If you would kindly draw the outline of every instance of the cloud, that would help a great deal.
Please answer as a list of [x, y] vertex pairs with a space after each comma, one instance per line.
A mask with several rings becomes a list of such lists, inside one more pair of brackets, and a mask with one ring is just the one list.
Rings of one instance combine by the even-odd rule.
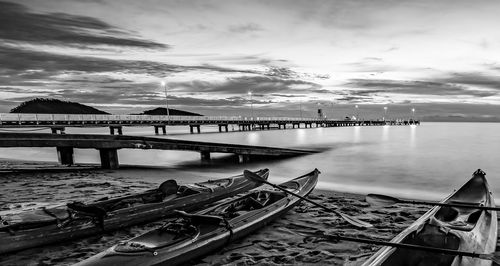
[[268, 76], [283, 78], [289, 79], [291, 78], [295, 78], [299, 77], [299, 74], [297, 72], [293, 71], [289, 68], [281, 67], [270, 67], [266, 73], [267, 77]]
[[200, 92], [224, 94], [247, 94], [247, 92], [252, 91], [255, 96], [266, 95], [273, 93], [284, 93], [288, 94], [299, 93], [309, 93], [313, 92], [320, 93], [329, 92], [321, 89], [322, 86], [318, 84], [301, 80], [291, 79], [286, 79], [270, 76], [240, 76], [242, 77], [228, 78], [222, 82], [211, 82], [198, 80], [183, 82], [173, 82], [169, 83], [169, 87], [174, 87], [186, 92]]
[[425, 95], [450, 96], [459, 96], [461, 95], [477, 97], [485, 97], [497, 95], [497, 92], [485, 90], [479, 90], [468, 88], [465, 83], [451, 83], [450, 80], [443, 80], [443, 82], [438, 82], [441, 80], [429, 81], [404, 81], [394, 80], [372, 79], [352, 79], [344, 85], [354, 88], [361, 88], [359, 91], [355, 90], [351, 91], [353, 95], [366, 95], [382, 93], [393, 93], [404, 94]]
[[[21, 82], [31, 79], [37, 79], [48, 78], [63, 72], [84, 72], [88, 73], [109, 72], [140, 73], [145, 73], [158, 74], [168, 72], [177, 72], [184, 69], [177, 66], [145, 61], [123, 60], [116, 60], [94, 57], [84, 57], [74, 56], [44, 52], [4, 46], [0, 46], [0, 61], [4, 63], [0, 67], [0, 75], [7, 80], [18, 80]], [[2, 81], [1, 85], [5, 85]]]
[[21, 42], [25, 43], [80, 47], [100, 45], [119, 46], [144, 48], [155, 49], [164, 49], [169, 47], [168, 45], [138, 38], [133, 36], [129, 33], [95, 18], [83, 16], [78, 16], [62, 13], [33, 13], [24, 6], [16, 3], [4, 2], [0, 2], [0, 39], [7, 41]]
[[500, 90], [500, 77], [497, 75], [491, 76], [481, 73], [471, 72], [469, 73], [454, 73], [450, 74], [446, 77], [441, 79], [437, 79], [441, 82], [457, 84], [470, 85], [478, 87], [489, 88], [496, 90]]
[[235, 25], [229, 26], [229, 31], [232, 33], [238, 33], [242, 34], [261, 31], [265, 30], [259, 25], [254, 23], [249, 23], [247, 24]]
[[240, 70], [215, 66], [206, 64], [205, 65], [183, 66], [150, 61], [134, 60], [117, 60], [97, 57], [83, 56], [76, 56], [37, 51], [2, 45], [0, 43], [0, 76], [3, 80], [0, 85], [25, 85], [33, 80], [40, 80], [52, 78], [57, 75], [63, 73], [69, 74], [114, 72], [117, 73], [144, 74], [156, 77], [164, 76], [169, 73], [177, 73], [189, 71], [210, 71], [222, 73], [249, 73], [254, 74], [259, 72], [252, 70]]

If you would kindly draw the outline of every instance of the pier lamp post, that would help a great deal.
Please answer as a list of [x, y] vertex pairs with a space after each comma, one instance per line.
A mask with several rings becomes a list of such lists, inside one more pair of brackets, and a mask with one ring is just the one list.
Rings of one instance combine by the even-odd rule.
[[415, 120], [415, 108], [413, 108], [411, 109], [412, 113], [412, 119]]
[[332, 99], [332, 118], [331, 118], [333, 121], [334, 117], [334, 113], [335, 115], [334, 108], [334, 99]]
[[358, 105], [355, 105], [356, 113], [356, 120], [359, 121], [359, 109]]
[[165, 94], [166, 105], [167, 115], [167, 119], [170, 120], [169, 106], [168, 103], [168, 95], [167, 90], [166, 83], [163, 79], [161, 82], [161, 84], [164, 88]]
[[302, 113], [302, 101], [299, 102], [300, 114], [300, 118], [302, 121], [302, 116], [303, 118]]
[[253, 121], [254, 119], [253, 104], [252, 96], [252, 92], [250, 90], [248, 93], [249, 97], [250, 96], [251, 112], [251, 117]]
[[384, 115], [383, 120], [385, 121], [387, 114], [387, 108], [388, 110], [387, 106], [384, 106]]

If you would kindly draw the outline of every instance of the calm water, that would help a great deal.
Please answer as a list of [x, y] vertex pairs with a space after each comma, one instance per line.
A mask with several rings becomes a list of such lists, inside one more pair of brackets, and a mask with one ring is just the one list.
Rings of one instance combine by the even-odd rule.
[[[321, 169], [320, 181], [317, 188], [363, 193], [382, 193], [415, 198], [438, 199], [448, 194], [465, 182], [477, 168], [481, 168], [485, 171], [493, 191], [500, 199], [500, 139], [498, 135], [500, 124], [492, 123], [424, 123], [420, 126], [349, 127], [343, 128], [322, 128], [222, 133], [215, 133], [216, 127], [202, 127], [203, 134], [182, 134], [188, 131], [188, 127], [173, 127], [167, 137], [180, 139], [295, 148], [327, 148], [323, 152], [311, 155], [287, 159], [253, 162], [245, 164], [229, 163], [221, 159], [227, 155], [219, 154], [211, 156], [220, 160], [210, 166], [199, 162], [199, 154], [194, 152], [144, 150], [120, 150], [119, 155], [121, 164], [163, 167], [199, 171], [201, 175], [212, 172], [233, 174], [244, 169], [271, 168], [271, 181], [276, 182], [300, 175], [315, 168]], [[0, 158], [31, 160], [58, 161], [54, 148], [32, 149], [0, 149]], [[91, 163], [100, 161], [96, 150], [75, 150], [75, 159], [77, 163]], [[153, 136], [153, 128], [124, 128], [124, 134]], [[108, 134], [108, 129], [85, 129], [84, 132]], [[68, 133], [81, 133], [83, 129], [69, 129]]]

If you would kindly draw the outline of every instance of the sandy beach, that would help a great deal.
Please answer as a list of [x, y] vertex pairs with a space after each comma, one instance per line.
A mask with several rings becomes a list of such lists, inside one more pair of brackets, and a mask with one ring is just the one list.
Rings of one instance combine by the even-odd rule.
[[[284, 216], [246, 238], [235, 241], [216, 253], [192, 260], [189, 265], [319, 265], [323, 264], [336, 265], [359, 265], [377, 250], [378, 246], [342, 241], [337, 242], [307, 241], [306, 234], [321, 233], [339, 233], [351, 236], [382, 240], [389, 240], [405, 228], [426, 211], [429, 207], [403, 204], [386, 207], [371, 206], [365, 202], [364, 195], [322, 190], [315, 190], [308, 198], [329, 207], [336, 209], [374, 225], [371, 229], [356, 229], [337, 216], [311, 204], [303, 202]], [[23, 163], [11, 162], [2, 162], [1, 181], [3, 185], [0, 194], [0, 214], [7, 212], [17, 211], [76, 200], [100, 198], [104, 195], [115, 196], [128, 192], [141, 191], [157, 184], [154, 178], [139, 180], [130, 178], [139, 170], [125, 170], [117, 172], [93, 169], [83, 166], [79, 169], [70, 171], [54, 164]], [[2, 256], [0, 260], [0, 265], [70, 265], [96, 254], [121, 240], [127, 239], [161, 225], [162, 221], [151, 223], [97, 236], [28, 250]], [[143, 173], [154, 176], [156, 171], [150, 170]], [[19, 169], [20, 164], [24, 170], [12, 173], [12, 169]], [[45, 169], [33, 171], [41, 167]]]

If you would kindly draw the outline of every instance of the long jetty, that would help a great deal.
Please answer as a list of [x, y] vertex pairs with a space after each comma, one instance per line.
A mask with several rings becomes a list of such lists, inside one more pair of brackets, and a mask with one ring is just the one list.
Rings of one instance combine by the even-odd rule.
[[193, 151], [200, 152], [202, 160], [210, 160], [210, 153], [229, 153], [238, 155], [239, 162], [247, 161], [252, 157], [287, 157], [310, 154], [316, 151], [257, 146], [230, 144], [202, 142], [148, 137], [132, 136], [107, 135], [85, 134], [58, 134], [36, 133], [0, 133], [0, 147], [56, 147], [60, 164], [71, 165], [75, 163], [73, 158], [74, 148], [85, 149], [95, 149], [99, 150], [101, 162], [101, 167], [105, 169], [117, 169], [119, 165], [117, 150], [122, 149], [149, 149], [172, 150]]
[[124, 126], [134, 127], [135, 126], [150, 126], [154, 128], [155, 134], [160, 134], [160, 130], [165, 136], [167, 126], [189, 126], [191, 133], [201, 133], [201, 125], [217, 125], [220, 132], [228, 132], [229, 125], [236, 125], [240, 131], [252, 130], [281, 129], [306, 127], [330, 127], [363, 126], [404, 125], [417, 125], [421, 123], [418, 120], [412, 119], [376, 120], [341, 120], [317, 118], [262, 117], [220, 116], [176, 116], [154, 115], [83, 115], [61, 114], [24, 114], [0, 113], [0, 128], [39, 127], [50, 127], [53, 133], [64, 133], [66, 127], [109, 127], [111, 135], [115, 134], [122, 135]]

